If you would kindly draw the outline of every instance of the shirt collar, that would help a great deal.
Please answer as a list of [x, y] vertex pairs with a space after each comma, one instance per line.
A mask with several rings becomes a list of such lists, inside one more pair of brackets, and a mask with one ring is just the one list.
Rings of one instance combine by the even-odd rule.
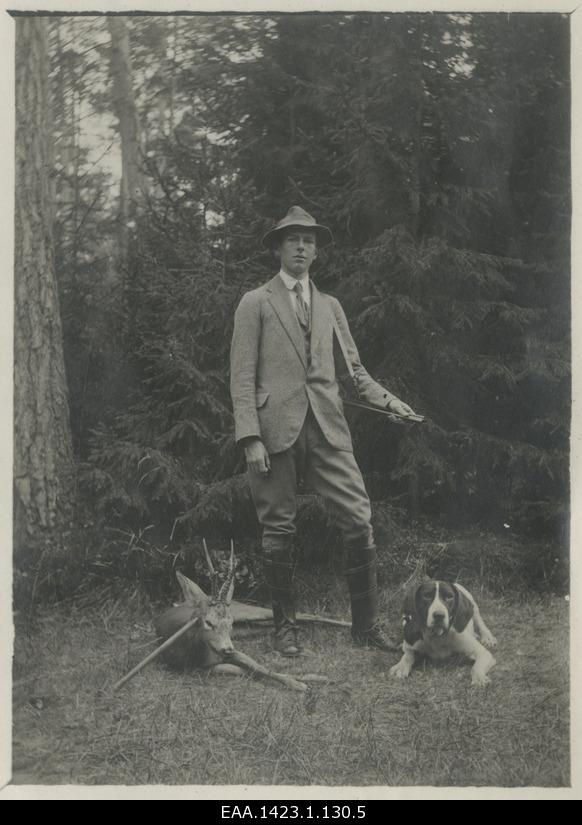
[[[282, 269], [279, 271], [279, 275], [283, 281], [288, 290], [293, 291], [296, 283], [297, 283], [297, 279], [285, 273]], [[309, 297], [309, 277], [307, 273], [303, 278], [299, 279], [301, 282], [304, 296]]]

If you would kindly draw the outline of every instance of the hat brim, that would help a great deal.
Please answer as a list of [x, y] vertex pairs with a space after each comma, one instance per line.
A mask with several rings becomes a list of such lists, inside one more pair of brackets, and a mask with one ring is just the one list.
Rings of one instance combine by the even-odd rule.
[[285, 231], [296, 228], [308, 229], [316, 233], [318, 247], [322, 247], [333, 242], [333, 236], [331, 231], [327, 226], [305, 222], [295, 221], [285, 226], [275, 227], [270, 230], [263, 236], [262, 241], [263, 246], [270, 248], [276, 246], [279, 241], [279, 236]]

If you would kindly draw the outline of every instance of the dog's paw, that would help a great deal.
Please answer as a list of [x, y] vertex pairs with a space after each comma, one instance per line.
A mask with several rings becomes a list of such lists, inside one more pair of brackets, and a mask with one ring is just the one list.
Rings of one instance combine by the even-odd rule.
[[490, 648], [496, 647], [497, 643], [497, 639], [489, 632], [486, 632], [481, 635], [480, 641], [485, 647]]
[[478, 671], [472, 673], [472, 678], [471, 683], [473, 687], [484, 687], [490, 684], [490, 678], [484, 673]]
[[391, 668], [389, 672], [392, 677], [399, 679], [404, 679], [408, 677], [410, 673], [410, 668], [402, 663], [398, 663]]

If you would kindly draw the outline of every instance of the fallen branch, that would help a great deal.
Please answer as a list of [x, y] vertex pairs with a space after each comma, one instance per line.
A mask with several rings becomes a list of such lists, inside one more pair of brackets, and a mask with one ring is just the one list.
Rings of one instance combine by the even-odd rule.
[[[272, 609], [246, 604], [241, 602], [233, 601], [231, 607], [234, 624], [250, 623], [261, 624], [273, 624]], [[351, 628], [351, 623], [322, 616], [316, 614], [300, 613], [295, 616], [297, 621], [303, 623], [313, 623], [346, 628]]]

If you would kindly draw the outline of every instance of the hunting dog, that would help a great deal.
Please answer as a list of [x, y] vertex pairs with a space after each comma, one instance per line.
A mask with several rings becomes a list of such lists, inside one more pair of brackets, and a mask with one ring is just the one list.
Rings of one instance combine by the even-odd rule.
[[472, 685], [483, 686], [489, 683], [488, 671], [497, 663], [487, 648], [496, 646], [496, 640], [483, 621], [478, 607], [470, 593], [462, 585], [441, 581], [430, 580], [418, 585], [405, 599], [402, 621], [404, 631], [403, 654], [401, 660], [389, 670], [393, 677], [403, 679], [409, 676], [417, 655], [435, 659], [444, 659], [453, 655], [464, 655], [475, 661], [471, 673]]

